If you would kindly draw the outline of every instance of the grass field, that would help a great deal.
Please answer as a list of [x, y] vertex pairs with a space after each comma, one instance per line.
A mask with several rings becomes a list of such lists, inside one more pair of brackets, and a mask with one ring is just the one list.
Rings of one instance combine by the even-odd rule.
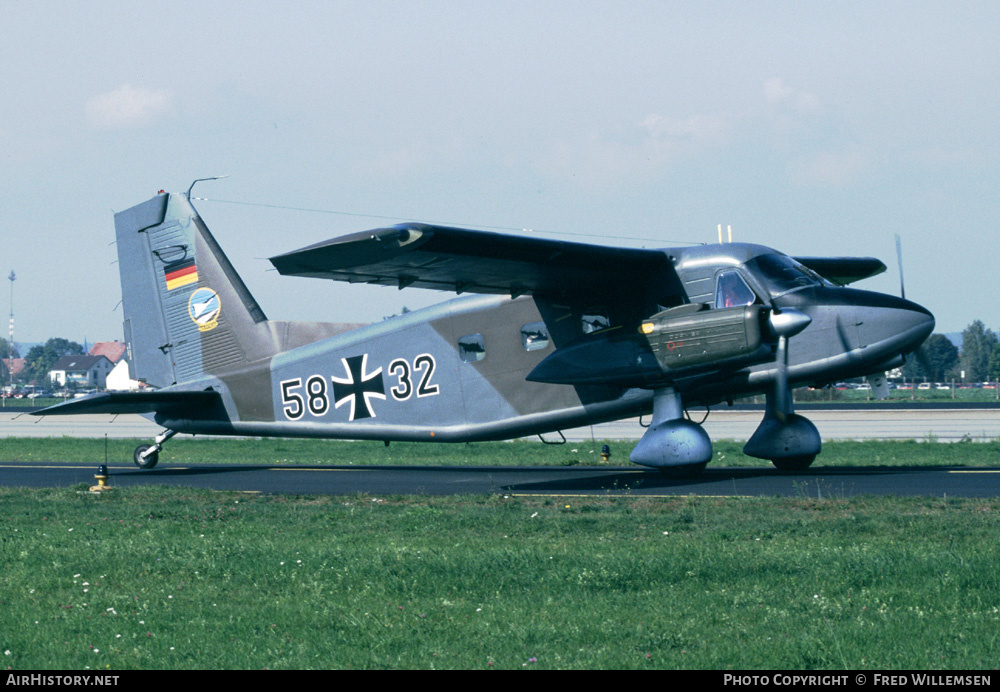
[[[868, 402], [881, 404], [890, 403], [906, 403], [960, 402], [999, 403], [998, 390], [995, 386], [988, 388], [953, 388], [949, 387], [940, 389], [891, 389], [888, 399], [879, 401], [873, 398], [868, 390], [840, 390], [832, 389], [810, 390], [801, 388], [794, 390], [795, 401], [806, 402], [817, 402], [832, 401], [840, 403], [855, 403]], [[763, 397], [757, 397], [758, 401], [762, 402]]]
[[429, 668], [995, 669], [1000, 651], [1000, 575], [997, 570], [1000, 501], [917, 499], [652, 499], [636, 497], [564, 500], [498, 497], [285, 497], [145, 487], [96, 497], [73, 490], [0, 489], [3, 529], [0, 534], [0, 644], [4, 665], [12, 669], [178, 669]]
[[[272, 496], [162, 488], [136, 488], [97, 497], [75, 489], [0, 489], [0, 651], [10, 669], [179, 669], [428, 668], [993, 669], [1000, 658], [1000, 574], [997, 570], [1000, 501], [884, 498], [827, 499], [577, 498], [318, 496]], [[176, 439], [167, 446], [160, 463], [471, 465], [599, 464], [601, 442], [549, 446], [531, 442], [430, 445], [297, 440]], [[927, 442], [827, 442], [817, 465], [998, 465], [1000, 442]], [[129, 459], [136, 440], [0, 439], [0, 461], [65, 459], [98, 463]], [[767, 464], [741, 455], [739, 442], [717, 442], [715, 465]], [[612, 442], [612, 464], [624, 464], [630, 444]]]

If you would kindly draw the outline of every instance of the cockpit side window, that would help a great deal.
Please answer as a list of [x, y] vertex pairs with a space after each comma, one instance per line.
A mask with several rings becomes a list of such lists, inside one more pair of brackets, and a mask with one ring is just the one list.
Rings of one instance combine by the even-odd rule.
[[757, 297], [737, 271], [727, 271], [718, 275], [716, 288], [715, 307], [720, 308], [733, 307], [751, 305], [756, 301]]

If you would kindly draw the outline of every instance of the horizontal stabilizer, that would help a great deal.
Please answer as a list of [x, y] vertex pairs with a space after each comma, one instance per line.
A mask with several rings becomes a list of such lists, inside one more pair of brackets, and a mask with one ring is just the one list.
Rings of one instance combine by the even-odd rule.
[[886, 269], [886, 265], [879, 259], [870, 257], [795, 257], [794, 259], [833, 283], [843, 286], [864, 279], [883, 273]]
[[163, 413], [185, 418], [209, 418], [214, 411], [222, 409], [222, 399], [217, 391], [202, 391], [106, 392], [98, 393], [51, 406], [32, 413], [39, 416], [52, 415], [91, 414], [97, 413], [125, 414]]

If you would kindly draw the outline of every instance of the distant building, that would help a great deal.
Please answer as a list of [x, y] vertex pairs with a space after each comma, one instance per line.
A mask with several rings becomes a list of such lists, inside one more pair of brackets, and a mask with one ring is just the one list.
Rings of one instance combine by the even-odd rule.
[[64, 388], [68, 384], [74, 384], [78, 386], [105, 388], [107, 375], [111, 372], [113, 365], [107, 357], [102, 355], [72, 355], [61, 357], [55, 364], [49, 372], [49, 381]]
[[111, 363], [116, 364], [124, 355], [126, 350], [126, 346], [123, 342], [115, 341], [110, 342], [98, 342], [93, 345], [89, 351], [89, 355], [94, 356], [104, 355]]
[[130, 377], [129, 363], [124, 359], [120, 359], [106, 378], [106, 389], [110, 391], [137, 391], [147, 386]]
[[24, 368], [26, 364], [26, 359], [22, 358], [3, 358], [0, 362], [0, 373], [2, 373], [0, 384], [9, 384], [11, 373], [16, 377]]

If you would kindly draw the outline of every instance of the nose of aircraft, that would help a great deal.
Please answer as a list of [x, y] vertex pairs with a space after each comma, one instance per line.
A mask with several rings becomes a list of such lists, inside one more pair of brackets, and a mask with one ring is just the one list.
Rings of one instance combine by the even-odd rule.
[[850, 365], [849, 370], [860, 375], [876, 371], [916, 350], [932, 332], [935, 326], [934, 317], [928, 310], [917, 303], [887, 294], [850, 288], [823, 287], [814, 291], [791, 293], [774, 302], [781, 308], [795, 307], [812, 317], [811, 325], [800, 336], [791, 338], [793, 359], [803, 362], [818, 361], [831, 358]]
[[857, 307], [861, 343], [869, 347], [875, 347], [887, 353], [904, 354], [915, 351], [932, 332], [935, 326], [935, 320], [932, 314], [923, 306], [905, 299], [883, 294], [874, 294], [878, 299], [866, 301]]

